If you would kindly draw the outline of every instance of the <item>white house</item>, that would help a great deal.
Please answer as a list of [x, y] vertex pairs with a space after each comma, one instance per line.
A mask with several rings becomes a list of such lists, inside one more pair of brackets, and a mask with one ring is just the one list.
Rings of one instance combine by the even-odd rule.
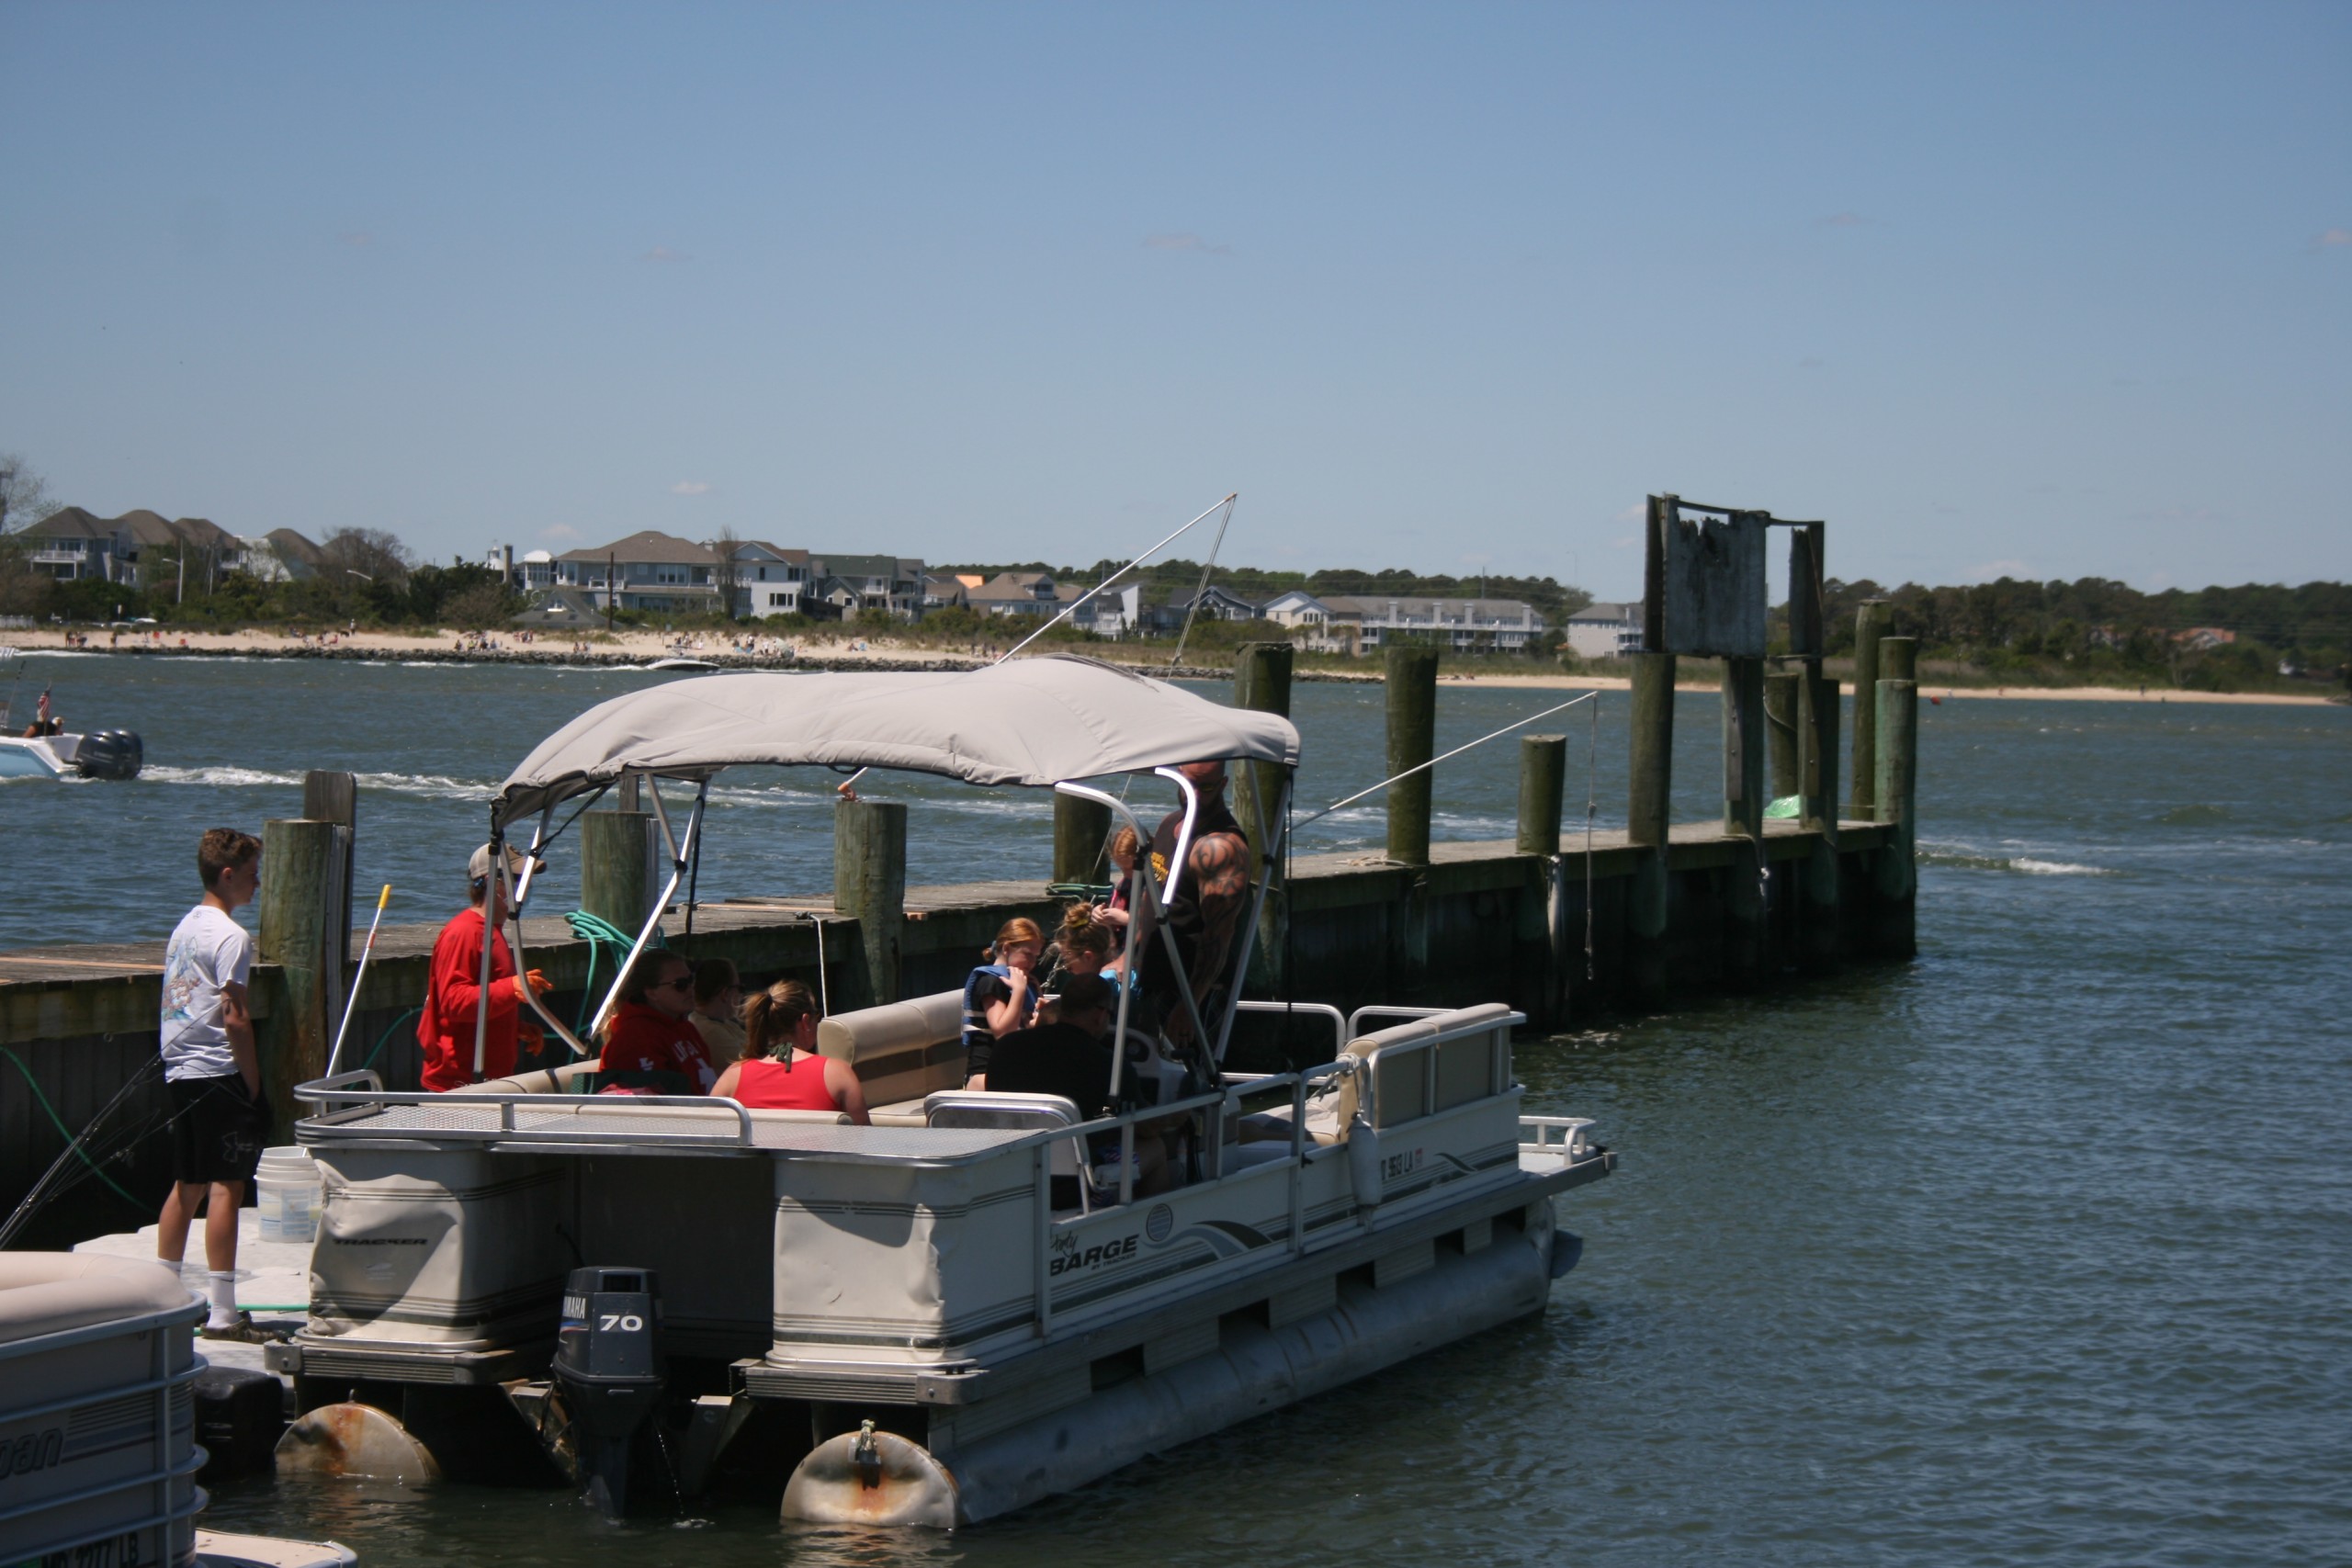
[[1643, 632], [1643, 606], [1638, 603], [1594, 603], [1569, 615], [1566, 624], [1566, 639], [1570, 649], [1581, 659], [1611, 659], [1641, 650]]
[[810, 585], [811, 558], [808, 550], [780, 547], [764, 540], [738, 541], [734, 547], [736, 570], [734, 615], [742, 618], [764, 618], [775, 615], [805, 613], [802, 601]]
[[1274, 596], [1259, 608], [1263, 618], [1286, 629], [1298, 649], [1319, 652], [1353, 652], [1360, 630], [1360, 618], [1338, 615], [1329, 603], [1303, 590], [1292, 590]]
[[1361, 616], [1358, 653], [1367, 652], [1402, 636], [1461, 651], [1520, 652], [1544, 632], [1542, 618], [1530, 604], [1519, 601], [1410, 596], [1379, 597], [1333, 596], [1325, 602], [1336, 617]]

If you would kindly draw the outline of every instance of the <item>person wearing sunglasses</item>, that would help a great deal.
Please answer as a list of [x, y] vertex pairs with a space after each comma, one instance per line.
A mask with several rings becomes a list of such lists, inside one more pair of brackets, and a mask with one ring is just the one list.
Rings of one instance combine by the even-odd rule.
[[708, 1094], [718, 1077], [702, 1037], [690, 1019], [695, 1004], [694, 968], [685, 957], [663, 950], [641, 952], [621, 988], [621, 999], [608, 1021], [599, 1065], [599, 1092], [623, 1091], [664, 1094]]

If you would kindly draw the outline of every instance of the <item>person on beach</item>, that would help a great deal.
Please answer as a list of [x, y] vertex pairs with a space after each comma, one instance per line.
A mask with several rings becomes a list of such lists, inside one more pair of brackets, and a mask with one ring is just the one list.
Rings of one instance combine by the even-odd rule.
[[197, 856], [203, 897], [175, 927], [165, 947], [159, 1042], [171, 1108], [171, 1188], [157, 1223], [157, 1258], [178, 1271], [194, 1216], [204, 1206], [208, 1314], [200, 1333], [208, 1338], [255, 1343], [275, 1339], [235, 1305], [237, 1218], [246, 1184], [254, 1178], [270, 1128], [246, 992], [253, 953], [253, 941], [232, 915], [255, 897], [260, 874], [260, 840], [235, 829], [216, 827], [203, 834]]
[[[422, 1085], [429, 1092], [447, 1092], [473, 1083], [478, 1013], [486, 994], [488, 1024], [482, 1049], [482, 1078], [506, 1077], [514, 1072], [526, 989], [544, 995], [552, 986], [537, 969], [520, 976], [502, 930], [508, 914], [503, 877], [493, 875], [490, 845], [482, 844], [469, 862], [469, 907], [449, 919], [436, 939], [430, 964], [427, 992], [418, 1018], [417, 1037], [424, 1054]], [[479, 981], [485, 918], [491, 922], [491, 981], [486, 993]], [[505, 851], [507, 873], [519, 877], [526, 861], [521, 852], [510, 847]]]
[[751, 998], [742, 1010], [746, 1055], [722, 1073], [712, 1090], [713, 1097], [731, 1099], [750, 1109], [804, 1110], [845, 1112], [857, 1124], [871, 1124], [860, 1081], [850, 1064], [817, 1054], [818, 1002], [808, 986], [797, 980], [781, 980]]
[[1034, 920], [1018, 917], [1005, 922], [983, 956], [989, 961], [971, 971], [965, 987], [963, 1042], [967, 1052], [968, 1089], [985, 1089], [990, 1051], [995, 1039], [1036, 1022], [1039, 1003], [1035, 974], [1044, 950], [1044, 937]]
[[695, 964], [692, 1022], [702, 1037], [714, 1066], [724, 1069], [744, 1056], [747, 1038], [744, 1025], [739, 1021], [745, 1003], [739, 972], [732, 961], [716, 957]]
[[695, 978], [693, 966], [684, 956], [661, 949], [640, 953], [620, 991], [621, 1000], [609, 1020], [599, 1064], [602, 1092], [628, 1091], [665, 1094], [708, 1094], [718, 1077], [702, 1037], [689, 1019], [693, 1007]]

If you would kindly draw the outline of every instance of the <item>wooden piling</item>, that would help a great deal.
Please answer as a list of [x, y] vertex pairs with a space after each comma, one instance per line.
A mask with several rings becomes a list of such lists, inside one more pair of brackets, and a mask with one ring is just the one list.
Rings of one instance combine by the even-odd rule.
[[[1230, 782], [1232, 808], [1249, 843], [1253, 877], [1263, 877], [1265, 888], [1245, 986], [1260, 996], [1279, 994], [1285, 988], [1284, 964], [1288, 950], [1288, 893], [1279, 860], [1269, 860], [1272, 836], [1281, 833], [1283, 768], [1270, 763], [1243, 763]], [[1234, 706], [1289, 716], [1295, 653], [1294, 645], [1285, 640], [1245, 642], [1237, 651], [1233, 692]]]
[[656, 877], [656, 822], [651, 813], [630, 810], [591, 811], [581, 817], [581, 908], [635, 937], [643, 924], [666, 878]]
[[1882, 682], [1893, 680], [1917, 682], [1917, 637], [1887, 636], [1880, 639], [1878, 678]]
[[1057, 793], [1054, 797], [1054, 831], [1052, 881], [1057, 884], [1098, 884], [1111, 880], [1106, 853], [1113, 815], [1107, 805]]
[[1676, 657], [1666, 653], [1632, 654], [1628, 836], [1636, 856], [1627, 896], [1625, 988], [1638, 1001], [1656, 1001], [1668, 988], [1670, 874], [1668, 862]]
[[863, 995], [856, 1005], [879, 1005], [899, 999], [905, 919], [907, 807], [904, 802], [843, 798], [836, 806], [834, 841], [834, 906], [837, 912], [858, 920], [863, 952]]
[[1891, 604], [1881, 599], [1864, 600], [1857, 609], [1854, 685], [1855, 702], [1851, 759], [1853, 774], [1849, 814], [1859, 820], [1871, 820], [1875, 784], [1875, 684], [1879, 677], [1880, 644], [1891, 624]]
[[[1435, 649], [1407, 646], [1385, 649], [1387, 772], [1392, 777], [1430, 761], [1434, 753], [1434, 716], [1439, 654]], [[1391, 863], [1426, 866], [1430, 859], [1432, 787], [1431, 770], [1426, 769], [1389, 784], [1385, 794], [1387, 826], [1386, 854]]]
[[1518, 900], [1514, 927], [1515, 1004], [1539, 1024], [1548, 1024], [1565, 1017], [1567, 997], [1566, 933], [1563, 899], [1561, 853], [1566, 747], [1566, 736], [1530, 735], [1521, 739], [1516, 848], [1521, 854], [1536, 858], [1534, 869]]
[[293, 1098], [294, 1086], [322, 1076], [337, 1017], [342, 960], [329, 950], [343, 899], [342, 870], [348, 830], [331, 821], [277, 820], [265, 823], [257, 953], [262, 962], [281, 966], [282, 989], [256, 1034], [264, 1088], [271, 1102], [274, 1142], [291, 1142], [291, 1123], [306, 1111]]
[[1771, 671], [1765, 676], [1763, 696], [1765, 722], [1769, 736], [1770, 795], [1773, 801], [1804, 795], [1800, 759], [1802, 751], [1800, 720], [1802, 673], [1798, 671]]
[[350, 961], [351, 944], [354, 865], [356, 818], [356, 783], [354, 773], [313, 769], [304, 774], [302, 820], [335, 822], [345, 829], [342, 872], [343, 897], [328, 943], [329, 951], [345, 964]]
[[1766, 906], [1762, 839], [1766, 763], [1763, 664], [1761, 659], [1725, 659], [1722, 679], [1724, 727], [1724, 833], [1735, 836], [1731, 862], [1723, 877], [1724, 930], [1724, 973], [1726, 985], [1736, 989], [1760, 984], [1766, 968]]
[[1835, 968], [1841, 955], [1840, 909], [1842, 876], [1837, 846], [1838, 760], [1840, 714], [1838, 682], [1822, 675], [1819, 660], [1811, 660], [1800, 687], [1799, 735], [1803, 746], [1804, 823], [1816, 834], [1802, 869], [1799, 888], [1802, 905], [1797, 948], [1798, 964], [1808, 973], [1825, 973]]
[[1917, 682], [1882, 678], [1878, 683], [1878, 745], [1875, 791], [1879, 821], [1892, 829], [1877, 853], [1873, 869], [1874, 899], [1872, 948], [1882, 957], [1906, 961], [1916, 955], [1916, 862]]

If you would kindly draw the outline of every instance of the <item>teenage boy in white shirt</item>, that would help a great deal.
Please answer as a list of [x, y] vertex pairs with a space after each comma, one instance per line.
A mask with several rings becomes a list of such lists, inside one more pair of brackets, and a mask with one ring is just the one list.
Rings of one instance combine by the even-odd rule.
[[161, 1048], [172, 1112], [172, 1189], [158, 1221], [158, 1258], [176, 1269], [183, 1259], [191, 1222], [199, 1205], [207, 1205], [204, 1233], [209, 1313], [201, 1332], [204, 1337], [257, 1342], [275, 1337], [237, 1309], [235, 1298], [238, 1209], [257, 1166], [270, 1127], [246, 993], [254, 944], [232, 913], [255, 897], [260, 874], [260, 840], [232, 829], [207, 830], [198, 854], [205, 897], [175, 928], [165, 953], [161, 1022]]

